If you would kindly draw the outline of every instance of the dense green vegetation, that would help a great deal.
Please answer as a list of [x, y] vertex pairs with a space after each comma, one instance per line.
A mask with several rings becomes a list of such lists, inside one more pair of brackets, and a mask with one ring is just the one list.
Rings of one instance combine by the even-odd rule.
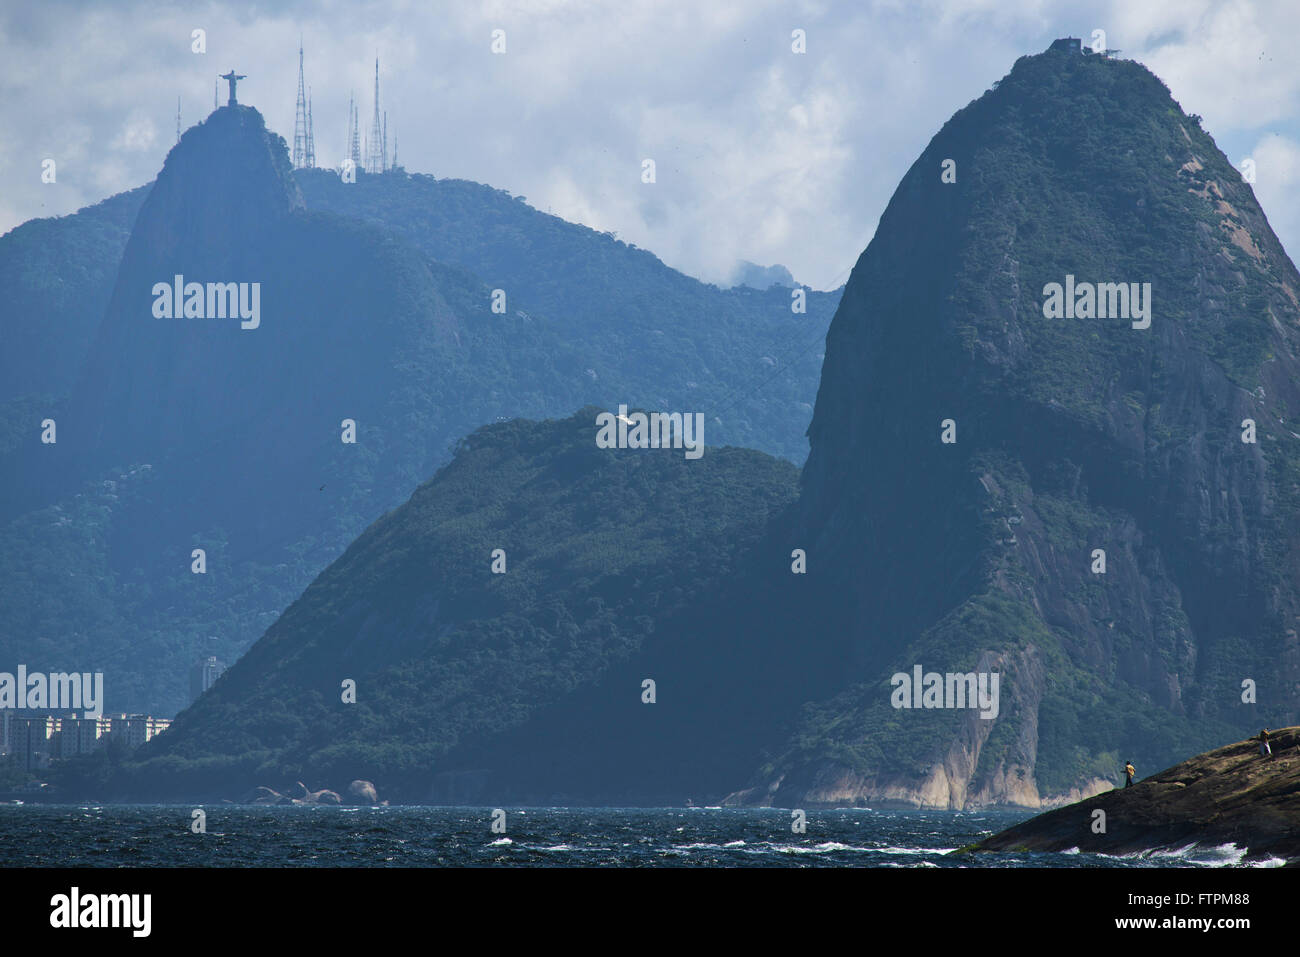
[[[639, 659], [688, 627], [700, 643], [716, 641], [697, 623], [715, 592], [735, 575], [743, 552], [754, 545], [773, 512], [793, 501], [798, 473], [792, 465], [755, 452], [723, 447], [691, 462], [678, 450], [601, 450], [595, 444], [595, 406], [566, 419], [539, 423], [516, 420], [483, 428], [463, 441], [454, 460], [414, 493], [409, 502], [380, 519], [316, 580], [254, 647], [131, 768], [124, 787], [183, 793], [230, 792], [259, 783], [369, 779], [416, 799], [461, 743], [510, 731], [585, 686], [597, 686], [622, 664]], [[642, 708], [640, 679], [628, 681], [620, 693], [629, 707]], [[346, 678], [357, 682], [357, 704], [342, 704], [340, 686]], [[586, 714], [587, 724], [614, 726], [618, 711]], [[526, 748], [554, 748], [561, 743], [542, 734]], [[494, 550], [504, 550], [505, 573], [492, 573]], [[682, 690], [666, 680], [661, 694], [668, 699]], [[674, 745], [688, 752], [694, 734]]]

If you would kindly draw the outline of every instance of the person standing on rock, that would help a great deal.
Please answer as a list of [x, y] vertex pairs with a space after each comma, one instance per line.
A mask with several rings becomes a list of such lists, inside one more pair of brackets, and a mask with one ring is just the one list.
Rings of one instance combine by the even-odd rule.
[[1132, 786], [1134, 777], [1136, 770], [1131, 760], [1125, 766], [1126, 781], [1125, 788]]
[[1269, 743], [1270, 731], [1266, 728], [1261, 730], [1259, 737], [1259, 749], [1261, 757], [1270, 758], [1272, 757], [1271, 747]]

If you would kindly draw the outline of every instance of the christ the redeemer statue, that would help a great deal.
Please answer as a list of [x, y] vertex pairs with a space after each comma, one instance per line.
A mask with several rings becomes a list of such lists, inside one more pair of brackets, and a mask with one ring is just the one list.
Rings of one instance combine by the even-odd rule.
[[228, 81], [229, 85], [229, 97], [228, 106], [233, 106], [237, 105], [236, 96], [236, 85], [238, 80], [246, 78], [246, 75], [238, 75], [232, 70], [228, 73], [219, 77]]

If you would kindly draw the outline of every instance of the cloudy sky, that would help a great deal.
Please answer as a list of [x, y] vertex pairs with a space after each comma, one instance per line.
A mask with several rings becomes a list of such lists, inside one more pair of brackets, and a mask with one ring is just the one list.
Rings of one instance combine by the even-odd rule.
[[[318, 165], [337, 165], [344, 157], [349, 93], [356, 92], [369, 128], [376, 52], [381, 60], [381, 95], [402, 164], [410, 171], [474, 180], [526, 196], [530, 204], [652, 250], [672, 266], [708, 281], [724, 282], [737, 259], [784, 264], [815, 289], [844, 282], [903, 173], [946, 119], [1006, 73], [1019, 55], [1042, 51], [1054, 37], [1105, 31], [1106, 44], [1154, 70], [1236, 164], [1254, 158], [1261, 204], [1293, 258], [1300, 250], [1300, 88], [1300, 3], [1265, 0], [821, 0], [726, 0], [410, 2], [184, 3], [48, 0], [0, 7], [0, 100], [4, 105], [0, 160], [0, 233], [32, 217], [63, 214], [153, 179], [174, 139], [177, 96], [186, 126], [211, 112], [214, 77], [233, 67], [248, 75], [238, 94], [292, 143], [299, 33], [313, 98]], [[57, 161], [57, 183], [41, 184], [41, 161]], [[656, 160], [657, 183], [640, 182], [645, 158]], [[192, 30], [206, 31], [206, 53], [192, 53]], [[806, 54], [791, 52], [794, 29], [806, 31]], [[492, 53], [492, 33], [504, 30], [506, 53]]]

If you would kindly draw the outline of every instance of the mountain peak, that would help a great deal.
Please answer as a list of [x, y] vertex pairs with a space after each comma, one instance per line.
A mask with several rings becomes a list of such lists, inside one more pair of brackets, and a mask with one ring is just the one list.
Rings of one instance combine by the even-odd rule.
[[[1300, 670], [1293, 629], [1300, 553], [1287, 529], [1300, 513], [1300, 442], [1287, 424], [1300, 415], [1300, 281], [1243, 177], [1155, 75], [1137, 63], [1054, 46], [1018, 60], [1009, 74], [948, 121], [905, 175], [854, 271], [831, 326], [802, 482], [800, 540], [826, 567], [821, 615], [842, 614], [827, 630], [847, 636], [843, 655], [864, 664], [860, 683], [829, 703], [825, 713], [854, 721], [809, 723], [788, 759], [771, 775], [791, 782], [842, 781], [854, 800], [877, 801], [887, 794], [954, 807], [1001, 801], [1039, 806], [1091, 785], [1121, 746], [1151, 766], [1262, 721], [1294, 725]], [[889, 675], [916, 666], [962, 674], [997, 659], [1004, 674], [1000, 736], [976, 719], [958, 746], [950, 713], [895, 712], [887, 699]], [[879, 748], [881, 758], [844, 762], [841, 738]], [[1241, 707], [1241, 681], [1260, 681], [1260, 714]], [[1018, 793], [1011, 780], [1034, 781], [1036, 790]]]
[[[159, 403], [177, 416], [176, 397], [208, 383], [207, 375], [222, 377], [248, 366], [233, 339], [210, 333], [221, 325], [180, 321], [179, 301], [183, 288], [204, 289], [219, 283], [241, 291], [250, 307], [254, 291], [258, 296], [258, 316], [247, 320], [234, 316], [235, 331], [260, 324], [260, 281], [292, 220], [303, 215], [304, 202], [294, 179], [284, 138], [268, 130], [261, 114], [251, 106], [223, 106], [186, 132], [169, 154], [136, 219], [122, 257], [114, 289], [90, 359], [74, 391], [69, 418], [80, 428], [90, 428], [85, 441], [72, 444], [85, 450], [107, 444], [115, 454], [145, 455], [141, 448], [124, 440], [125, 433], [147, 438], [149, 431], [130, 423], [148, 418]], [[130, 374], [107, 356], [133, 355], [143, 365]], [[130, 400], [130, 409], [113, 421], [101, 413], [115, 402]], [[233, 315], [236, 306], [209, 293], [216, 313]], [[178, 417], [165, 441], [174, 441], [183, 429]], [[158, 290], [174, 283], [175, 296], [161, 296]]]
[[133, 246], [163, 244], [163, 250], [191, 244], [207, 248], [238, 245], [240, 238], [266, 226], [269, 219], [278, 220], [305, 204], [292, 173], [285, 138], [268, 130], [259, 111], [246, 105], [225, 106], [213, 111], [204, 121], [187, 130], [169, 155], [143, 208], [126, 255], [129, 261]]

